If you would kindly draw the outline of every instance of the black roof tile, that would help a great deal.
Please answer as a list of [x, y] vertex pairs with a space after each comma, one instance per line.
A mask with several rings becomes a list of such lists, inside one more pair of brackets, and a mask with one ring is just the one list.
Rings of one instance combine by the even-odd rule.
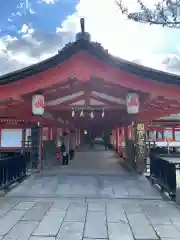
[[108, 64], [118, 68], [123, 72], [127, 72], [131, 74], [136, 75], [144, 79], [144, 80], [148, 79], [168, 84], [180, 85], [180, 76], [178, 75], [168, 73], [150, 68], [119, 58], [113, 56], [98, 43], [89, 41], [82, 39], [75, 42], [66, 44], [64, 48], [58, 52], [58, 54], [41, 62], [7, 74], [0, 76], [0, 85], [6, 84], [20, 80], [21, 81], [27, 77], [46, 71], [50, 68], [54, 67], [62, 63], [67, 60], [80, 51], [83, 50], [103, 61]]

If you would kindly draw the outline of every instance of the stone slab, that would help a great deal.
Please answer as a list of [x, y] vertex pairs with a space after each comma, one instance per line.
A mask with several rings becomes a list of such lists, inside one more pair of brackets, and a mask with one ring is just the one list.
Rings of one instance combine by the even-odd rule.
[[127, 217], [131, 226], [132, 223], [132, 225], [137, 223], [138, 221], [140, 224], [141, 226], [141, 224], [145, 225], [149, 225], [150, 223], [145, 214], [143, 213], [127, 213]]
[[159, 237], [162, 238], [178, 239], [180, 239], [180, 231], [178, 231], [176, 227], [173, 225], [158, 225], [160, 226], [155, 226], [155, 229]]
[[104, 212], [88, 212], [87, 215], [85, 227], [84, 237], [87, 238], [107, 238], [107, 232], [106, 217]]
[[131, 230], [129, 226], [129, 224], [120, 222], [118, 223], [108, 223], [108, 232], [109, 240], [134, 240]]
[[82, 240], [83, 235], [84, 223], [85, 222], [64, 222], [61, 227], [57, 237], [57, 240]]
[[0, 218], [0, 236], [2, 236], [8, 233], [11, 229], [22, 217], [25, 213], [25, 211], [21, 210], [12, 210], [8, 212], [7, 215], [6, 215], [2, 218]]
[[153, 216], [152, 215], [148, 215], [149, 222], [153, 225], [153, 227], [157, 225], [167, 225], [171, 224], [171, 222], [168, 216], [161, 215], [157, 213], [157, 215]]
[[46, 239], [44, 237], [32, 236], [28, 239], [30, 240], [56, 240], [56, 238], [54, 237], [46, 237]]
[[139, 223], [137, 219], [137, 223], [135, 224], [130, 224], [131, 229], [136, 240], [159, 240], [159, 239], [156, 233], [150, 224], [148, 225]]
[[125, 212], [121, 204], [107, 204], [106, 206], [107, 222], [126, 222], [126, 223], [128, 222], [127, 219]]
[[28, 221], [21, 221], [17, 223], [9, 232], [3, 239], [4, 240], [14, 240], [12, 239], [17, 240], [15, 239], [22, 240], [29, 240], [29, 238], [31, 234], [37, 226], [40, 223], [36, 221], [26, 222]]
[[33, 207], [33, 204], [34, 206], [35, 202], [20, 202], [12, 209], [24, 210], [28, 210]]
[[88, 211], [97, 211], [100, 212], [98, 211], [102, 212], [100, 211], [104, 212], [105, 210], [105, 203], [88, 203]]
[[122, 203], [122, 204], [124, 208], [125, 212], [130, 213], [142, 213], [142, 209], [139, 205], [138, 203], [132, 203], [134, 204], [127, 202], [126, 203]]
[[149, 239], [153, 240], [157, 240], [158, 238], [155, 231], [154, 230], [150, 224], [150, 223], [146, 217], [144, 213], [128, 213], [127, 216], [129, 223], [131, 227], [131, 229], [135, 237], [135, 239], [140, 240]]
[[22, 220], [29, 221], [39, 221], [43, 220], [43, 219], [45, 215], [48, 211], [51, 205], [50, 203], [39, 202], [37, 203], [30, 209], [29, 209], [23, 217]]
[[9, 212], [12, 208], [16, 206], [16, 204], [11, 202], [6, 201], [8, 202], [3, 202], [1, 203], [0, 201], [0, 217], [4, 216], [5, 214]]
[[50, 209], [50, 211], [53, 210], [67, 210], [70, 204], [70, 202], [65, 200], [58, 200], [60, 201], [55, 201], [52, 205]]
[[66, 211], [60, 211], [56, 210], [58, 211], [50, 211], [46, 214], [44, 218], [40, 223], [36, 230], [34, 231], [33, 235], [36, 236], [50, 236], [55, 237], [57, 235], [63, 220], [66, 213]]
[[65, 218], [64, 221], [68, 221], [70, 222], [74, 221], [77, 222], [75, 221], [80, 222], [84, 222], [85, 220], [87, 210], [87, 206], [84, 206], [81, 202], [81, 205], [71, 205], [69, 208]]

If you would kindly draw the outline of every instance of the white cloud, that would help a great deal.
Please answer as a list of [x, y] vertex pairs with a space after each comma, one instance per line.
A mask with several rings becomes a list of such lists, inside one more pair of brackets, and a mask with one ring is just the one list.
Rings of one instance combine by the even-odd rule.
[[72, 34], [67, 31], [64, 31], [63, 34], [56, 34], [44, 33], [36, 30], [31, 27], [24, 24], [20, 31], [20, 38], [14, 37], [8, 35], [0, 39], [0, 59], [1, 63], [0, 68], [0, 74], [4, 74], [21, 68], [41, 61], [48, 58], [53, 55], [57, 54], [59, 49], [60, 49], [72, 38]]
[[58, 1], [56, 0], [40, 0], [41, 3], [52, 4], [54, 4]]
[[[114, 0], [80, 0], [80, 1], [76, 8], [77, 12], [67, 18], [63, 25], [65, 29], [76, 29], [79, 25], [79, 17], [85, 17], [86, 21], [86, 30], [90, 32], [93, 40], [99, 42], [114, 55], [130, 60], [139, 59], [144, 59], [148, 58], [152, 59], [152, 63], [154, 62], [155, 52], [164, 47], [168, 40], [168, 35], [176, 30], [163, 28], [160, 26], [152, 26], [145, 24], [137, 23], [126, 19], [121, 13]], [[130, 5], [132, 9], [136, 9], [136, 5]], [[151, 4], [157, 3], [157, 0], [152, 0]], [[134, 0], [128, 0], [130, 3], [134, 2]], [[150, 3], [149, 0], [144, 0], [148, 3]], [[162, 55], [160, 54], [158, 58]], [[150, 60], [149, 63], [151, 65]]]
[[[20, 39], [13, 38], [9, 35], [0, 39], [0, 58], [1, 62], [5, 61], [0, 67], [0, 72], [1, 74], [38, 62], [55, 54], [65, 43], [74, 40], [75, 34], [80, 30], [79, 17], [85, 17], [85, 26], [87, 31], [91, 33], [92, 40], [100, 42], [111, 53], [126, 59], [138, 62], [151, 67], [177, 72], [178, 68], [176, 64], [170, 64], [170, 61], [164, 61], [167, 57], [166, 48], [173, 44], [172, 39], [172, 35], [177, 36], [177, 31], [175, 30], [163, 28], [159, 26], [150, 26], [145, 24], [141, 24], [128, 20], [123, 16], [121, 14], [114, 0], [80, 0], [76, 7], [76, 12], [65, 19], [61, 26], [57, 26], [56, 34], [43, 33], [34, 29], [30, 26], [23, 24], [20, 33]], [[41, 0], [41, 2], [45, 2], [48, 4], [52, 4], [56, 2], [55, 0]], [[176, 47], [178, 53], [179, 42]], [[127, 0], [131, 2], [135, 0]], [[179, 38], [175, 37], [173, 40]]]
[[27, 33], [29, 27], [25, 24], [23, 24], [21, 29], [20, 32], [21, 33], [25, 33], [23, 34]]

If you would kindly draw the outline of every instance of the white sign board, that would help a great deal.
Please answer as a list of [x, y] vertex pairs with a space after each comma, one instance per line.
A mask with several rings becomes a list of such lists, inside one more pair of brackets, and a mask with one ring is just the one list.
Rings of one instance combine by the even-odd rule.
[[2, 129], [1, 132], [1, 147], [21, 147], [22, 145], [22, 129]]

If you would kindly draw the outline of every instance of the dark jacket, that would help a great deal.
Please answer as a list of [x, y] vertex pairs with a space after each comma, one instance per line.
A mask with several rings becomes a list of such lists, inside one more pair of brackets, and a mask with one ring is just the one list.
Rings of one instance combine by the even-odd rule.
[[60, 149], [62, 153], [66, 152], [66, 148], [64, 142], [63, 142], [60, 148]]

